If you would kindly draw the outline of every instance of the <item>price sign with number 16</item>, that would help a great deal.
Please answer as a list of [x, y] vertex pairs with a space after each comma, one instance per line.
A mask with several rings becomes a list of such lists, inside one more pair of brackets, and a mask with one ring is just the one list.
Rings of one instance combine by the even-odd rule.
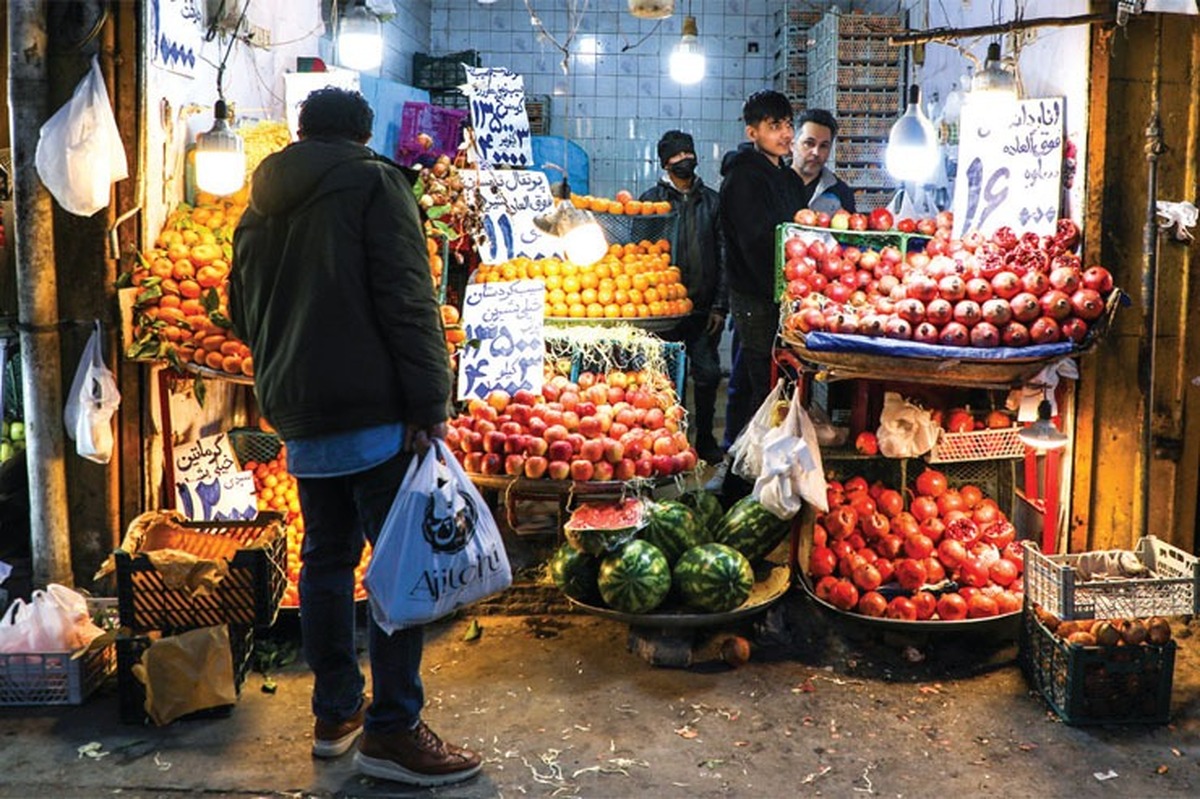
[[970, 102], [963, 109], [960, 127], [959, 163], [953, 206], [956, 238], [975, 230], [987, 236], [1004, 225], [1016, 230], [1053, 234], [1060, 211], [1065, 122], [1065, 98], [1044, 98], [1012, 102], [990, 100]]

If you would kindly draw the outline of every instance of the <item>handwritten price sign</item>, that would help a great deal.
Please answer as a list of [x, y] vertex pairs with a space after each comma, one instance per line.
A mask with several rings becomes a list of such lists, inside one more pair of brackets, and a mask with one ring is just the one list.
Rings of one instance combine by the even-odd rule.
[[553, 201], [546, 175], [541, 172], [526, 170], [463, 170], [459, 172], [465, 191], [476, 193], [482, 224], [475, 236], [476, 249], [484, 263], [495, 264], [520, 256], [531, 258], [561, 257], [562, 252], [561, 241], [545, 234], [534, 225], [533, 218], [552, 211]]
[[523, 77], [505, 68], [478, 68], [465, 65], [467, 79], [465, 93], [468, 97], [472, 124], [480, 162], [484, 164], [518, 167], [529, 167], [532, 163], [531, 133], [525, 103]]
[[541, 391], [545, 348], [543, 330], [545, 287], [540, 279], [466, 285], [462, 320], [468, 343], [459, 353], [458, 399], [484, 398], [492, 389], [501, 389], [511, 394], [522, 388], [537, 394]]
[[1060, 211], [1065, 122], [1065, 98], [1045, 98], [1020, 101], [1012, 104], [968, 103], [963, 109], [960, 127], [959, 159], [953, 207], [955, 238], [976, 230], [986, 236], [1005, 225], [1017, 230], [1053, 234]]

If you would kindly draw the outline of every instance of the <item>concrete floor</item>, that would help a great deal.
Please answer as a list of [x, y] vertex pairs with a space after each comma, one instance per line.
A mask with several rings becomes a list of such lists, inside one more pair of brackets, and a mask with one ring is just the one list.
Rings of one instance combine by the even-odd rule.
[[[277, 691], [265, 694], [262, 674], [251, 673], [238, 704], [227, 718], [177, 722], [164, 728], [120, 724], [115, 686], [108, 684], [79, 708], [0, 708], [0, 797], [97, 797], [262, 796], [323, 797], [446, 796], [474, 798], [523, 796], [646, 797], [921, 796], [991, 794], [1013, 797], [1197, 796], [1200, 792], [1200, 651], [1193, 625], [1174, 624], [1179, 643], [1172, 718], [1168, 726], [1076, 728], [1059, 723], [1027, 686], [1014, 661], [1017, 646], [1003, 633], [967, 637], [945, 634], [905, 640], [834, 619], [801, 592], [792, 592], [754, 623], [704, 634], [695, 640], [696, 662], [688, 669], [655, 668], [627, 650], [627, 626], [576, 612], [534, 616], [461, 616], [430, 627], [426, 655], [427, 721], [447, 739], [477, 748], [487, 756], [483, 774], [465, 785], [424, 792], [358, 777], [348, 756], [329, 763], [311, 759], [310, 676], [296, 662], [276, 674]], [[754, 640], [752, 661], [735, 670], [717, 659], [718, 644], [732, 631]], [[273, 640], [287, 643], [296, 622], [285, 618]], [[483, 626], [478, 640], [463, 640], [473, 621]], [[78, 748], [95, 743], [101, 758], [81, 755]]]

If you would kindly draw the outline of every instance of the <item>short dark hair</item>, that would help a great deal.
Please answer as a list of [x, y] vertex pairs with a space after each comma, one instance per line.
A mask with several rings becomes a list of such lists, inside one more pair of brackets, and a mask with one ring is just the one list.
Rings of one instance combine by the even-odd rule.
[[810, 122], [822, 126], [827, 127], [831, 133], [831, 137], [836, 137], [838, 132], [838, 122], [832, 113], [826, 109], [818, 108], [807, 108], [799, 117], [796, 123], [797, 130], [805, 124]]
[[298, 134], [301, 138], [321, 136], [345, 138], [364, 143], [371, 137], [374, 113], [364, 96], [359, 92], [328, 86], [311, 92], [301, 105], [298, 123]]
[[786, 95], [774, 90], [761, 90], [750, 95], [744, 104], [742, 116], [746, 125], [756, 125], [764, 120], [791, 120], [794, 112], [791, 104]]

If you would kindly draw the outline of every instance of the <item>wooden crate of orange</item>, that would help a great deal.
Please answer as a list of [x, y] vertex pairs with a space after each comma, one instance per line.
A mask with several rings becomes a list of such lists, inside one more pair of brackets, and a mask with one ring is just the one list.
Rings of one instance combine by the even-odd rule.
[[527, 279], [542, 280], [546, 287], [545, 316], [551, 319], [604, 319], [613, 320], [681, 316], [691, 312], [692, 306], [679, 268], [672, 264], [669, 244], [664, 240], [610, 245], [608, 253], [594, 264], [586, 266], [555, 258], [531, 259], [520, 257], [495, 265], [481, 265], [472, 276], [475, 283]]

